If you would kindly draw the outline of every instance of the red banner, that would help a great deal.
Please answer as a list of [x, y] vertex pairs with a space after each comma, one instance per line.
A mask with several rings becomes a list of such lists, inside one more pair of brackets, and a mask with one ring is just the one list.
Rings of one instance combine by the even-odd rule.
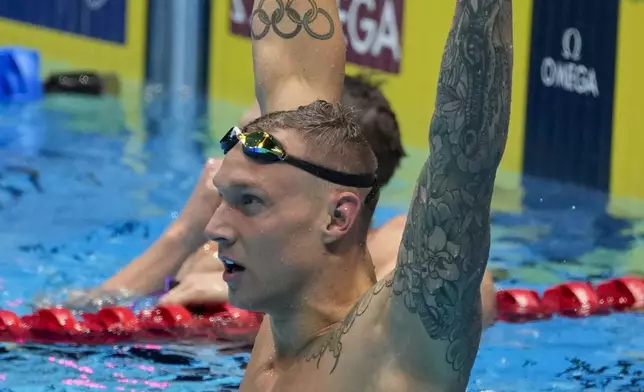
[[[402, 59], [402, 35], [404, 0], [339, 0], [339, 12], [347, 44], [347, 62], [393, 73], [399, 73]], [[230, 0], [231, 4], [230, 21], [230, 30], [233, 34], [250, 38], [249, 18], [252, 11], [253, 0]]]

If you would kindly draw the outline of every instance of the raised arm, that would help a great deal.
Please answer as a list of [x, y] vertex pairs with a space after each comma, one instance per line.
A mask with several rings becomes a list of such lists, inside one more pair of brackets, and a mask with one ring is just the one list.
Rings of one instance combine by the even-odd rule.
[[397, 267], [389, 284], [393, 285], [393, 294], [389, 306], [391, 339], [402, 345], [411, 345], [425, 354], [422, 366], [431, 366], [435, 377], [450, 383], [466, 383], [478, 349], [481, 331], [479, 290], [489, 255], [490, 239], [490, 208], [496, 171], [502, 157], [507, 139], [511, 96], [512, 50], [512, 0], [460, 0], [457, 5], [455, 17], [442, 60], [435, 111], [429, 131], [430, 155], [420, 174], [399, 250]]
[[293, 109], [320, 99], [330, 102], [340, 102], [343, 83], [345, 60], [345, 47], [342, 28], [338, 15], [337, 0], [255, 0], [251, 20], [251, 31], [256, 92], [262, 113]]

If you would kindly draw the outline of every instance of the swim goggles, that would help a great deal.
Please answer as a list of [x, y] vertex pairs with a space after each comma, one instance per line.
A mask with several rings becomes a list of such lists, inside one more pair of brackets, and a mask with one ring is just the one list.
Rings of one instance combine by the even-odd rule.
[[264, 163], [270, 163], [283, 162], [295, 167], [324, 180], [340, 185], [361, 188], [373, 188], [376, 182], [376, 178], [374, 174], [354, 174], [346, 173], [323, 167], [300, 159], [287, 154], [284, 148], [278, 140], [270, 134], [264, 131], [260, 131], [244, 133], [237, 127], [232, 127], [224, 136], [220, 141], [220, 146], [225, 155], [240, 141], [245, 155], [257, 161]]

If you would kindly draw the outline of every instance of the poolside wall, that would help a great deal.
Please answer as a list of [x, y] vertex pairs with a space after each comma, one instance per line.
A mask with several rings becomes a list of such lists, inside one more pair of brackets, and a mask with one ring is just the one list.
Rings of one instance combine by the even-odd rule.
[[[520, 188], [522, 173], [607, 191], [616, 197], [644, 198], [644, 183], [639, 174], [644, 168], [644, 154], [639, 151], [644, 145], [644, 104], [639, 95], [644, 89], [644, 46], [640, 43], [644, 32], [644, 1], [628, 0], [514, 0], [515, 22], [515, 54], [511, 132], [505, 156], [501, 165], [500, 192], [509, 198], [500, 204], [506, 206], [521, 206], [522, 193], [510, 191]], [[398, 114], [405, 143], [413, 154], [401, 174], [412, 179], [427, 148], [427, 128], [432, 112], [442, 51], [453, 11], [453, 1], [372, 0], [340, 0], [348, 44], [349, 73], [367, 73], [384, 82], [383, 89]], [[247, 22], [253, 0], [214, 1], [212, 12], [210, 84], [214, 129], [223, 129], [236, 119], [253, 100], [253, 84], [251, 54]]]
[[45, 78], [53, 72], [84, 69], [117, 75], [121, 83], [123, 106], [128, 128], [140, 129], [141, 106], [141, 90], [144, 82], [147, 51], [147, 24], [148, 0], [0, 0], [0, 46], [24, 46], [37, 49], [41, 52], [42, 70], [42, 77]]
[[[639, 92], [644, 91], [644, 53], [641, 38], [644, 34], [644, 0], [515, 0], [515, 68], [510, 140], [501, 167], [497, 195], [503, 208], [519, 208], [523, 203], [521, 174], [554, 179], [609, 192], [623, 209], [632, 210], [624, 198], [644, 199], [644, 184], [639, 175], [644, 166], [644, 106]], [[405, 184], [397, 195], [405, 199], [427, 150], [427, 128], [432, 112], [441, 55], [453, 9], [453, 1], [387, 0], [339, 0], [348, 42], [349, 73], [368, 73], [384, 83], [383, 88], [398, 114], [405, 143], [410, 154], [396, 183]], [[147, 50], [148, 0], [0, 0], [0, 45], [24, 45], [40, 49], [43, 59], [43, 77], [53, 71], [84, 68], [117, 74], [124, 83], [128, 127], [137, 128], [141, 112], [141, 91], [146, 74], [146, 65], [162, 62]], [[218, 134], [236, 120], [253, 100], [253, 82], [247, 21], [252, 0], [210, 0], [209, 69], [208, 82], [211, 99], [212, 133]], [[192, 50], [171, 52], [168, 56], [178, 65], [198, 62]]]

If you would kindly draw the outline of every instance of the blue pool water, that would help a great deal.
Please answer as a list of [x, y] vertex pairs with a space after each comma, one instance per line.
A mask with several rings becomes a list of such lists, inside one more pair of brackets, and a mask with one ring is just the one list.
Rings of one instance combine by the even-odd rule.
[[[75, 109], [77, 101], [50, 103], [44, 106], [0, 108], [0, 307], [26, 313], [34, 295], [54, 293], [63, 288], [96, 286], [148, 246], [171, 220], [186, 199], [198, 175], [207, 145], [199, 134], [178, 126], [169, 133], [163, 131], [142, 136], [127, 132], [117, 112], [100, 120], [113, 122], [99, 132], [94, 111], [116, 111], [113, 103], [83, 99], [81, 111]], [[521, 210], [501, 208], [493, 216], [493, 244], [490, 261], [500, 287], [529, 287], [541, 290], [550, 285], [570, 279], [600, 279], [644, 271], [643, 222], [614, 219], [604, 213], [605, 196], [556, 184], [530, 180], [525, 183]], [[486, 332], [470, 383], [470, 391], [644, 391], [644, 340], [640, 339], [644, 317], [634, 313], [584, 319], [562, 319], [521, 325], [497, 324]], [[26, 346], [0, 345], [0, 391], [84, 391], [96, 389], [111, 391], [236, 391], [249, 355], [230, 347], [207, 346], [117, 347], [85, 348], [58, 346]], [[405, 209], [407, 204], [394, 197], [386, 197], [376, 219], [378, 223]], [[405, 193], [412, 184], [397, 180], [390, 194]]]

